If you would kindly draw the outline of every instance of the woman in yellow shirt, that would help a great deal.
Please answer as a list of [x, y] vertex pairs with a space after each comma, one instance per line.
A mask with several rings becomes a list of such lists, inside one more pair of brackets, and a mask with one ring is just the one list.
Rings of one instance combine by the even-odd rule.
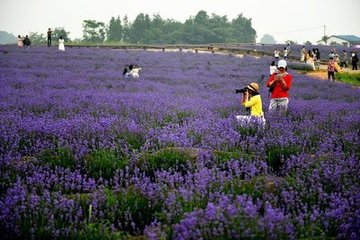
[[242, 97], [241, 104], [242, 105], [248, 108], [250, 108], [250, 116], [246, 116], [240, 115], [236, 116], [236, 119], [240, 122], [247, 124], [248, 123], [252, 120], [258, 121], [264, 125], [265, 124], [265, 120], [264, 115], [262, 108], [262, 102], [261, 97], [259, 91], [259, 85], [256, 83], [250, 83], [246, 88], [247, 91], [244, 92]]

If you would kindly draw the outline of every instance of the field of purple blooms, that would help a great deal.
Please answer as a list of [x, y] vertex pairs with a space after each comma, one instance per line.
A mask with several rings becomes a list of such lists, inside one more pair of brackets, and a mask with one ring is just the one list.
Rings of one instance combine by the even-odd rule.
[[[66, 52], [57, 52], [55, 48], [35, 47], [28, 49], [18, 49], [14, 46], [0, 46], [0, 230], [2, 238], [19, 239], [236, 239], [242, 238], [267, 239], [360, 239], [360, 89], [336, 82], [320, 81], [289, 70], [293, 77], [288, 113], [271, 113], [267, 111], [269, 100], [265, 84], [272, 58], [238, 57], [216, 54], [199, 54], [184, 52], [154, 52], [139, 50], [120, 50], [93, 48], [67, 48]], [[236, 88], [241, 88], [254, 81], [260, 83], [264, 109], [267, 122], [265, 128], [254, 125], [243, 127], [236, 122], [235, 115], [246, 114], [246, 110], [240, 106]], [[136, 80], [126, 79], [121, 75], [124, 66], [131, 63], [141, 66], [140, 78]]]

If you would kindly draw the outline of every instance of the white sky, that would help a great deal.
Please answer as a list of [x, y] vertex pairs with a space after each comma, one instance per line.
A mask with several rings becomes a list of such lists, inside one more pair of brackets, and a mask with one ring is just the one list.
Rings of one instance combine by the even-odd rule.
[[9, 32], [15, 35], [25, 35], [31, 32], [46, 33], [48, 28], [64, 27], [70, 34], [71, 39], [82, 37], [82, 22], [86, 19], [97, 20], [109, 24], [110, 18], [120, 16], [121, 20], [126, 14], [131, 23], [140, 12], [151, 15], [158, 14], [164, 19], [172, 19], [183, 22], [191, 16], [195, 16], [200, 10], [205, 10], [210, 17], [212, 13], [222, 16], [226, 15], [229, 21], [235, 18], [242, 13], [244, 17], [252, 19], [252, 26], [257, 32], [258, 42], [264, 34], [271, 34], [279, 44], [289, 40], [296, 41], [300, 44], [308, 40], [314, 43], [321, 38], [324, 33], [324, 25], [326, 25], [326, 35], [355, 35], [360, 37], [360, 0], [250, 0], [246, 1], [240, 0], [114, 0], [61, 0], [57, 1], [51, 0], [0, 0], [0, 30]]

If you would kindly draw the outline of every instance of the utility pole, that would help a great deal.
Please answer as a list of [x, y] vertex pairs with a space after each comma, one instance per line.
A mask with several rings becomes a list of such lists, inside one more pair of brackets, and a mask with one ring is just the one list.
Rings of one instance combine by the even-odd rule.
[[324, 33], [323, 36], [326, 36], [326, 25], [323, 25], [324, 29]]

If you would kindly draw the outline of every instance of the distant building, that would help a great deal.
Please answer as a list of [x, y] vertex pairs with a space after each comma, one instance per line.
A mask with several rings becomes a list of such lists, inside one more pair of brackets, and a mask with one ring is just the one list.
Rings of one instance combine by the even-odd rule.
[[[333, 35], [328, 38], [327, 43], [330, 44], [334, 43], [339, 45], [348, 46], [346, 47], [356, 46], [360, 45], [360, 38], [356, 36], [352, 35]], [[324, 41], [320, 41], [317, 43], [322, 42]]]

